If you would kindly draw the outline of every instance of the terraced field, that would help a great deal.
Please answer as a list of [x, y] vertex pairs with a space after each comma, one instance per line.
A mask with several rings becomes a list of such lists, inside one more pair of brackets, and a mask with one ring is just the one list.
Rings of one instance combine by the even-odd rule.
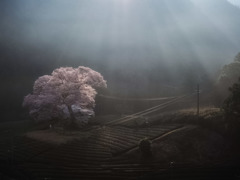
[[142, 176], [153, 171], [154, 169], [152, 165], [140, 164], [132, 164], [126, 159], [121, 159], [121, 155], [138, 146], [139, 140], [145, 137], [149, 137], [150, 139], [154, 139], [171, 131], [182, 127], [179, 125], [172, 125], [156, 126], [149, 128], [141, 128], [135, 129], [118, 125], [119, 126], [104, 126], [95, 130], [93, 134], [89, 138], [82, 140], [75, 140], [66, 144], [58, 145], [53, 145], [30, 139], [24, 136], [19, 136], [11, 137], [6, 135], [5, 138], [1, 138], [0, 142], [1, 150], [0, 149], [1, 167], [4, 169], [13, 171], [14, 170], [18, 176], [25, 177], [22, 179], [134, 179], [137, 177]]

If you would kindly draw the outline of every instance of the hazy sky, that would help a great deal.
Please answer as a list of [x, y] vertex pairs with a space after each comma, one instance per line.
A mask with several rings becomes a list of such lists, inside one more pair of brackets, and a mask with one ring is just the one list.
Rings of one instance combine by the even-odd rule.
[[240, 1], [238, 0], [228, 0], [229, 2], [236, 6], [240, 7]]
[[[16, 1], [10, 0], [1, 2], [1, 38], [5, 44], [7, 44], [12, 51], [19, 51], [36, 50], [33, 56], [26, 56], [26, 61], [46, 61], [45, 53], [53, 55], [51, 62], [57, 65], [62, 63], [67, 65], [68, 61], [78, 60], [80, 65], [83, 58], [98, 64], [104, 63], [111, 67], [130, 65], [142, 67], [161, 62], [167, 64], [187, 60], [191, 60], [199, 61], [204, 64], [210, 61], [220, 61], [220, 63], [227, 61], [223, 58], [228, 58], [229, 54], [222, 55], [227, 51], [233, 53], [237, 53], [240, 48], [240, 40], [239, 35], [240, 24], [239, 22], [240, 10], [232, 5], [226, 0], [181, 0], [177, 1], [173, 0], [84, 0], [52, 0], [48, 1], [40, 0], [28, 0]], [[231, 0], [234, 3], [238, 2]]]
[[208, 77], [216, 72], [225, 64], [231, 62], [236, 54], [240, 51], [240, 23], [239, 19], [240, 15], [239, 1], [215, 0], [23, 0], [19, 1], [11, 0], [1, 0], [0, 5], [0, 64], [3, 68], [0, 73], [0, 77], [5, 84], [2, 89], [2, 97], [6, 92], [20, 99], [29, 92], [35, 79], [39, 76], [51, 73], [53, 69], [63, 66], [87, 66], [96, 70], [103, 74], [108, 83], [110, 91], [117, 91], [121, 93], [147, 91], [157, 93], [161, 91], [164, 86], [194, 86], [198, 80], [204, 82]]

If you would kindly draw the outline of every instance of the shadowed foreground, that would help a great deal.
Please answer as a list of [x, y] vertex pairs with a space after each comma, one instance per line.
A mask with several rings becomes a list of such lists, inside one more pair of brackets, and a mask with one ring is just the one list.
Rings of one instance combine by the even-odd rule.
[[[88, 135], [78, 139], [74, 139], [66, 143], [60, 144], [52, 144], [30, 138], [21, 133], [12, 136], [10, 131], [1, 131], [1, 137], [0, 142], [1, 149], [0, 153], [1, 179], [36, 179], [160, 179], [239, 179], [239, 171], [236, 158], [234, 159], [235, 155], [228, 142], [221, 135], [195, 125], [177, 124], [163, 124], [145, 127], [134, 128], [130, 126], [101, 126], [87, 131]], [[152, 141], [152, 157], [144, 158], [138, 148], [139, 141], [148, 136]]]

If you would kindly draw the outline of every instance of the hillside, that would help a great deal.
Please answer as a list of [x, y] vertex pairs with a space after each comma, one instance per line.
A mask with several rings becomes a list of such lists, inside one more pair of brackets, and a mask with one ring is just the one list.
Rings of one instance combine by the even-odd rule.
[[[165, 116], [151, 118], [147, 127], [143, 124], [138, 126], [130, 123], [118, 125], [98, 125], [94, 123], [86, 129], [79, 132], [74, 132], [54, 130], [37, 130], [33, 124], [24, 122], [6, 123], [0, 125], [1, 134], [0, 143], [1, 148], [0, 153], [0, 164], [1, 168], [0, 175], [1, 178], [26, 179], [111, 179], [144, 179], [153, 178], [170, 179], [168, 178], [177, 179], [181, 178], [188, 179], [198, 179], [199, 175], [203, 179], [219, 178], [222, 179], [235, 179], [239, 172], [237, 172], [239, 155], [238, 150], [227, 136], [217, 129], [212, 129], [209, 125], [213, 123], [221, 123], [218, 109], [206, 109], [201, 111], [199, 119], [209, 120], [202, 124], [195, 120], [195, 116], [192, 110], [187, 110], [163, 115]], [[147, 158], [142, 156], [138, 148], [138, 142], [145, 137], [149, 137], [152, 142], [152, 157]], [[54, 138], [65, 138], [68, 141], [59, 141], [55, 139], [56, 143], [48, 140], [48, 133], [55, 134]], [[46, 132], [46, 139], [35, 136], [31, 133], [37, 134]], [[21, 131], [13, 131], [16, 129], [21, 129]], [[104, 117], [100, 118], [104, 121]]]

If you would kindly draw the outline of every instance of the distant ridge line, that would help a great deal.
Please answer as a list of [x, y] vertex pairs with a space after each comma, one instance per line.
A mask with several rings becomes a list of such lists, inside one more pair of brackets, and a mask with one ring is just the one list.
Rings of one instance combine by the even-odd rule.
[[179, 97], [179, 96], [168, 97], [164, 97], [150, 98], [129, 98], [121, 97], [111, 96], [100, 94], [98, 96], [109, 99], [119, 100], [123, 100], [136, 101], [153, 101], [166, 100], [173, 99]]

